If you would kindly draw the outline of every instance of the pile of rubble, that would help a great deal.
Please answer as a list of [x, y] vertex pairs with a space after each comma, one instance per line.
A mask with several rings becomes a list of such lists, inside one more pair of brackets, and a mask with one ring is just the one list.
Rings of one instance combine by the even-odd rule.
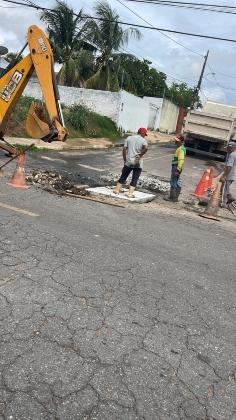
[[49, 192], [56, 193], [60, 195], [67, 193], [75, 194], [80, 195], [89, 195], [84, 189], [89, 185], [75, 185], [72, 181], [56, 172], [33, 170], [29, 174], [26, 178], [27, 182], [37, 186]]
[[[144, 175], [140, 177], [138, 186], [144, 189], [152, 191], [161, 193], [165, 193], [169, 192], [170, 188], [170, 186], [169, 181], [158, 177], [159, 176], [152, 175], [146, 176], [148, 175]], [[100, 179], [110, 185], [114, 185], [118, 180], [118, 175], [113, 173], [108, 173], [110, 174], [102, 175]]]
[[170, 188], [170, 185], [169, 180], [165, 180], [159, 177], [154, 175], [145, 176], [147, 175], [145, 175], [140, 177], [140, 185], [141, 187], [149, 190], [158, 192], [163, 193], [169, 192]]

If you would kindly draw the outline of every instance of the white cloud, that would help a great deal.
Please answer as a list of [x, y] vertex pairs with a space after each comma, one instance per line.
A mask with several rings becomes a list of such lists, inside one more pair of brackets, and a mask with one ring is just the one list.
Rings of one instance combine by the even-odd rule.
[[0, 36], [1, 44], [6, 46], [10, 51], [19, 51], [20, 49], [25, 43], [27, 32], [28, 27], [33, 24], [42, 25], [40, 22], [39, 16], [34, 9], [27, 8], [23, 8], [15, 9], [1, 9], [0, 20]]

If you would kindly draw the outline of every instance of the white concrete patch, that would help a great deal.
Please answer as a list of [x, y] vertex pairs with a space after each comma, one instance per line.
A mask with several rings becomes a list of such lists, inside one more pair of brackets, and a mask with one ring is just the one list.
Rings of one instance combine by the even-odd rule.
[[155, 195], [153, 194], [149, 194], [138, 191], [133, 192], [135, 193], [133, 198], [128, 198], [127, 193], [128, 193], [128, 189], [124, 189], [123, 188], [122, 193], [118, 194], [113, 193], [113, 191], [114, 187], [110, 187], [109, 186], [105, 187], [88, 188], [85, 190], [89, 192], [93, 195], [102, 195], [110, 197], [117, 199], [125, 200], [127, 201], [139, 203], [146, 203], [151, 201], [155, 199]]

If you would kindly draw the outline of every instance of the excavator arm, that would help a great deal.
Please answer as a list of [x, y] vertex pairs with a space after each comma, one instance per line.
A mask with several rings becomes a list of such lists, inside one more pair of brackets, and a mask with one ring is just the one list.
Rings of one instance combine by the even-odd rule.
[[48, 39], [41, 29], [34, 25], [28, 28], [27, 40], [30, 52], [29, 55], [14, 65], [8, 67], [0, 78], [0, 147], [14, 155], [15, 149], [6, 143], [3, 137], [6, 130], [8, 121], [17, 103], [33, 72], [35, 71], [39, 81], [47, 110], [48, 111], [49, 121], [43, 116], [42, 107], [33, 103], [31, 104], [26, 122], [26, 129], [29, 135], [34, 138], [40, 138], [48, 143], [54, 140], [65, 141], [68, 133], [65, 127], [60, 103], [60, 99], [54, 71], [54, 62], [52, 50]]

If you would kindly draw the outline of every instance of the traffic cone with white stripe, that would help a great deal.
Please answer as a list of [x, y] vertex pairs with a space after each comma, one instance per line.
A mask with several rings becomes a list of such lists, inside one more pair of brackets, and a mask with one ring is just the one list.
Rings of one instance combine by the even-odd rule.
[[211, 169], [207, 169], [202, 176], [197, 186], [193, 195], [199, 198], [203, 198], [208, 188], [212, 187], [212, 174]]
[[222, 182], [220, 180], [217, 184], [211, 197], [204, 213], [199, 214], [199, 216], [210, 219], [218, 221], [221, 220], [217, 217], [218, 209], [219, 211], [220, 198], [222, 186]]
[[21, 152], [18, 157], [17, 161], [16, 168], [9, 183], [8, 184], [13, 187], [17, 188], [21, 188], [26, 189], [30, 187], [26, 185], [25, 174], [25, 168], [24, 170], [25, 162], [25, 153], [23, 152]]

